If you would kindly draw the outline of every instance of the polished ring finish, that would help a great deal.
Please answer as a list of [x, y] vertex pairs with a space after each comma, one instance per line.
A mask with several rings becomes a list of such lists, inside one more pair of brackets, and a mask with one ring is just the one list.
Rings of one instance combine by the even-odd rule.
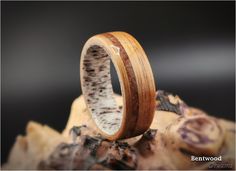
[[[123, 32], [111, 32], [107, 33], [99, 34], [90, 38], [84, 45], [81, 56], [80, 71], [82, 90], [88, 109], [100, 133], [109, 140], [114, 140], [133, 137], [142, 134], [149, 128], [153, 119], [156, 103], [155, 96], [156, 89], [153, 74], [147, 57], [143, 49], [136, 39], [127, 33]], [[123, 100], [123, 109], [119, 108], [116, 103], [112, 87], [110, 71], [110, 60], [113, 63], [119, 79]]]

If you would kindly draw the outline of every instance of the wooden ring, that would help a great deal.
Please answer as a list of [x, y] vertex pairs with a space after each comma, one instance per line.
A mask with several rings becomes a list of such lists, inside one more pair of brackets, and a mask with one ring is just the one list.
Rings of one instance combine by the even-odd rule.
[[[122, 139], [136, 136], [142, 134], [149, 128], [153, 118], [156, 104], [155, 95], [156, 89], [153, 74], [147, 57], [141, 46], [134, 37], [124, 32], [110, 32], [93, 36], [84, 45], [81, 56], [80, 71], [82, 90], [88, 109], [98, 129], [103, 136], [110, 140]], [[123, 107], [121, 110], [116, 104], [112, 87], [110, 71], [110, 58], [113, 63], [119, 79], [123, 100]]]

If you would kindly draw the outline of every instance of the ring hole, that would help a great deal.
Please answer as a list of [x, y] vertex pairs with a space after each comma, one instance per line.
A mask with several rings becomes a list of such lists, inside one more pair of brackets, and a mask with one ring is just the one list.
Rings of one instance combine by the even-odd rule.
[[111, 69], [110, 68], [111, 72], [111, 80], [113, 88], [114, 93], [121, 95], [121, 91], [119, 79], [113, 63], [111, 61], [110, 65]]

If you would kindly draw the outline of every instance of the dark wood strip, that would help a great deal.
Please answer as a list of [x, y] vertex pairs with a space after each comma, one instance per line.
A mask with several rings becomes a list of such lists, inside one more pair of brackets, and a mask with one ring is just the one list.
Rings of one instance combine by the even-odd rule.
[[[130, 88], [132, 100], [131, 99], [132, 109], [132, 121], [127, 121], [130, 123], [130, 127], [132, 125], [131, 123], [137, 124], [137, 122], [139, 111], [139, 103], [137, 82], [136, 80], [134, 71], [131, 63], [127, 53], [126, 52], [123, 46], [117, 38], [113, 35], [109, 33], [102, 34], [112, 42], [114, 46], [119, 47], [120, 51], [119, 50], [121, 58], [125, 65], [129, 81], [131, 86]], [[129, 130], [131, 131], [127, 134], [133, 134], [133, 131], [135, 131], [136, 126], [133, 126], [133, 130]]]

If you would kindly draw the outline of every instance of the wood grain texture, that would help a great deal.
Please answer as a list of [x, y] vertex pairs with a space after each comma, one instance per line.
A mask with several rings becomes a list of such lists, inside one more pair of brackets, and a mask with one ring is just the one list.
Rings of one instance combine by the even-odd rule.
[[[152, 121], [156, 105], [155, 94], [156, 89], [152, 71], [147, 57], [141, 46], [137, 41], [137, 40], [130, 35], [124, 32], [110, 32], [92, 36], [85, 44], [81, 56], [81, 81], [82, 89], [87, 106], [98, 129], [102, 135], [111, 140], [133, 137], [144, 133], [149, 127]], [[110, 60], [112, 61], [116, 69], [119, 80], [124, 104], [122, 109], [119, 108], [114, 99], [111, 82], [110, 67]]]

